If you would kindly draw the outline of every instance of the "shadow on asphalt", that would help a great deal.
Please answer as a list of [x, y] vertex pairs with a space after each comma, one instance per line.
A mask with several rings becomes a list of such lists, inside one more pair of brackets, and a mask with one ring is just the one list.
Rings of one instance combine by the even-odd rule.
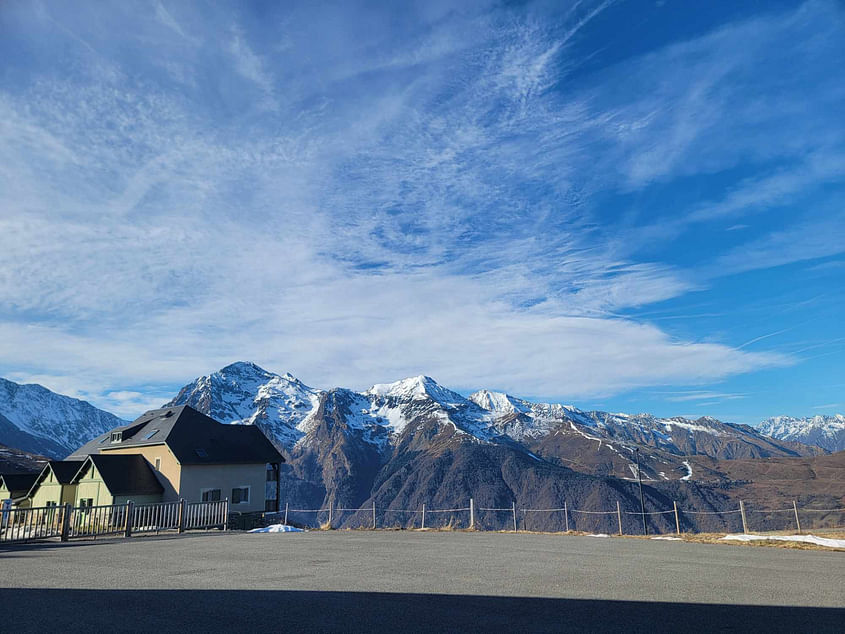
[[615, 632], [687, 632], [694, 631], [779, 632], [842, 632], [845, 609], [765, 606], [742, 606], [703, 604], [426, 594], [265, 590], [93, 590], [71, 589], [16, 589], [0, 588], [0, 605], [4, 606], [6, 624], [14, 624], [14, 632], [122, 632], [126, 631], [185, 632], [384, 632], [560, 632], [564, 631]]

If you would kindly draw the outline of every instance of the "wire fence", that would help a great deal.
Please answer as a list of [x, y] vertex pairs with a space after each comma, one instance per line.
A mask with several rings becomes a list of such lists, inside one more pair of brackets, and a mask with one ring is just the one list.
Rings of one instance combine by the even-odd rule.
[[278, 513], [268, 514], [268, 520], [303, 527], [358, 529], [377, 529], [502, 530], [540, 532], [611, 532], [621, 534], [650, 534], [718, 532], [787, 531], [805, 532], [810, 530], [845, 528], [845, 508], [823, 508], [799, 507], [795, 500], [789, 508], [761, 508], [740, 500], [738, 507], [719, 510], [697, 510], [682, 508], [676, 501], [668, 509], [641, 511], [624, 508], [618, 501], [614, 510], [572, 508], [565, 501], [561, 507], [541, 508], [520, 507], [515, 500], [508, 506], [500, 503], [487, 506], [477, 505], [473, 498], [466, 507], [433, 508], [425, 504], [416, 509], [410, 508], [379, 507], [374, 503], [361, 507], [328, 506], [319, 508], [295, 508], [286, 503]]

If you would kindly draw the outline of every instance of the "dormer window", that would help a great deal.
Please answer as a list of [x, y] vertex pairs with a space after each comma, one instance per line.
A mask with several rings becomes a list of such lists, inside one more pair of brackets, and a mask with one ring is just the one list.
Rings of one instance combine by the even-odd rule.
[[111, 435], [111, 443], [118, 443], [122, 441], [122, 432], [117, 431], [119, 432], [112, 432]]

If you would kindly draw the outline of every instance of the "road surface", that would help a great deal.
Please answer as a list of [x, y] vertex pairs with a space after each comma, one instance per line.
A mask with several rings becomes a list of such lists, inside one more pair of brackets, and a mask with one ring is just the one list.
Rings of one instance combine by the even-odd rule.
[[335, 532], [270, 534], [217, 533], [0, 547], [0, 631], [20, 632], [67, 631], [345, 632], [382, 631], [405, 632], [662, 631], [845, 631], [845, 553], [629, 539], [532, 534], [440, 532]]

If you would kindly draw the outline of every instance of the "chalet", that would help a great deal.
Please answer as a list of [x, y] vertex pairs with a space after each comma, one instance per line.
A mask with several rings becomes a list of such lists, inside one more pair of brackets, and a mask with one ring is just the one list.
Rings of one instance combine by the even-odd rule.
[[11, 474], [0, 474], [0, 508], [5, 500], [11, 500], [10, 504], [20, 507], [28, 506], [29, 502], [27, 495], [38, 477], [39, 473], [15, 473]]
[[[76, 486], [86, 483], [86, 500], [95, 499], [94, 493], [115, 499], [137, 499], [156, 495], [139, 482], [129, 482], [130, 475], [116, 476], [122, 470], [131, 469], [132, 478], [144, 478], [145, 484], [149, 482], [136, 457], [132, 465], [103, 462], [102, 457], [141, 456], [161, 487], [158, 501], [168, 502], [183, 499], [189, 502], [214, 501], [228, 498], [231, 512], [278, 511], [279, 487], [279, 468], [284, 459], [259, 428], [251, 425], [229, 425], [220, 423], [187, 405], [149, 411], [128, 425], [116, 428], [90, 441], [73, 453], [67, 460], [77, 462], [76, 472], [79, 476]], [[129, 491], [123, 485], [142, 489]]]
[[77, 507], [87, 507], [104, 505], [123, 504], [130, 500], [138, 504], [148, 504], [162, 501], [163, 488], [149, 463], [139, 454], [122, 455], [92, 454], [85, 459], [74, 478], [77, 488]]
[[75, 504], [76, 485], [73, 479], [82, 465], [82, 460], [67, 460], [65, 461], [49, 461], [38, 475], [26, 496], [31, 507], [42, 507], [63, 505], [67, 503]]

